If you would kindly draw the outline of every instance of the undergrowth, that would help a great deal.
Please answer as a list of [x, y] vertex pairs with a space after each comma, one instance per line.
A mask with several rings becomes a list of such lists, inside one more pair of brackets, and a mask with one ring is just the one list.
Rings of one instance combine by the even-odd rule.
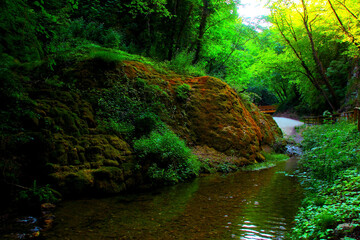
[[265, 162], [258, 163], [251, 165], [246, 166], [241, 168], [241, 170], [246, 171], [255, 171], [272, 167], [274, 167], [278, 162], [287, 160], [290, 158], [286, 155], [284, 154], [268, 153], [264, 152], [261, 154], [263, 154], [266, 160]]
[[176, 183], [197, 175], [200, 169], [200, 163], [197, 158], [192, 153], [190, 149], [186, 145], [184, 141], [179, 138], [176, 134], [166, 128], [152, 131], [149, 136], [145, 136], [139, 139], [134, 142], [134, 149], [139, 157], [141, 167], [142, 166], [150, 164], [147, 174], [150, 178], [150, 179], [156, 183]]
[[303, 134], [304, 138], [302, 145], [303, 145], [304, 154], [301, 158], [300, 163], [300, 171], [299, 175], [302, 179], [302, 183], [306, 191], [306, 197], [295, 219], [296, 225], [293, 229], [291, 239], [340, 239], [346, 237], [346, 239], [359, 239], [360, 221], [360, 198], [359, 194], [360, 186], [360, 174], [359, 170], [360, 156], [360, 134], [357, 130], [355, 125], [350, 123], [343, 122], [335, 124], [327, 124], [306, 129]]
[[158, 115], [161, 112], [167, 113], [165, 108], [158, 98], [167, 94], [156, 85], [149, 84], [144, 80], [139, 78], [134, 81], [129, 81], [125, 84], [119, 85], [115, 85], [111, 88], [100, 93], [100, 98], [98, 102], [97, 116], [101, 128], [108, 132], [125, 137], [128, 142], [133, 145], [134, 150], [137, 157], [138, 165], [141, 168], [154, 184], [171, 184], [183, 181], [197, 175], [200, 169], [200, 163], [183, 141], [177, 135], [167, 128]]

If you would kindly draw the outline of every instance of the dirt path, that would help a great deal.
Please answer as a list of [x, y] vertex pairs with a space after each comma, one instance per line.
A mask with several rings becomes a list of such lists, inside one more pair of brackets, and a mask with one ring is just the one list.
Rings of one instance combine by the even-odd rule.
[[300, 142], [302, 139], [302, 137], [298, 134], [296, 132], [295, 127], [303, 125], [304, 123], [299, 121], [288, 118], [282, 117], [273, 117], [273, 118], [278, 125], [282, 130], [284, 134], [284, 137], [288, 138], [288, 137], [292, 136], [296, 142]]

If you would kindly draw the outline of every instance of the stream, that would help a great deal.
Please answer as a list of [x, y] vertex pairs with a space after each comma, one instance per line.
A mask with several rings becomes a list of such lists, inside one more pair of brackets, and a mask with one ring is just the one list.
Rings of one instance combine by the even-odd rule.
[[302, 190], [295, 177], [291, 175], [297, 164], [297, 160], [295, 156], [288, 161], [281, 162], [275, 167], [258, 171], [245, 172], [241, 171], [225, 175], [217, 174], [200, 177], [189, 182], [144, 193], [130, 194], [100, 199], [90, 199], [66, 201], [61, 204], [55, 213], [56, 219], [54, 228], [42, 235], [47, 239], [178, 239], [286, 239], [286, 235], [293, 225], [294, 218], [303, 197]]

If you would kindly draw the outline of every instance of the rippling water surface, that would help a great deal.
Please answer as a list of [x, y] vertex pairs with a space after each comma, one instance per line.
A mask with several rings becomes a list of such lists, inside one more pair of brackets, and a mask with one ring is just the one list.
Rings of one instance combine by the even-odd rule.
[[64, 202], [55, 213], [57, 217], [55, 227], [44, 235], [46, 239], [201, 239], [286, 239], [286, 234], [293, 225], [293, 220], [302, 199], [302, 191], [295, 177], [285, 175], [284, 172], [291, 173], [296, 165], [296, 159], [292, 159], [287, 162], [279, 163], [276, 167], [259, 171], [249, 172], [241, 172], [225, 175], [214, 175], [198, 178], [191, 182], [165, 188], [148, 193], [130, 195], [132, 194], [102, 199], [89, 199]]

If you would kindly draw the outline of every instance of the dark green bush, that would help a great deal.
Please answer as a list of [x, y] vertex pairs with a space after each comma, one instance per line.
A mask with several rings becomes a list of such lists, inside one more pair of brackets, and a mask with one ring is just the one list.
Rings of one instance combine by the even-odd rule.
[[192, 62], [194, 57], [194, 53], [190, 53], [186, 50], [178, 53], [173, 57], [171, 61], [167, 64], [169, 68], [180, 74], [196, 76], [205, 76], [206, 74], [204, 63], [200, 62], [195, 65], [192, 64]]
[[200, 168], [200, 163], [197, 159], [191, 152], [191, 151], [186, 145], [184, 141], [171, 131], [164, 128], [162, 131], [152, 131], [148, 137], [144, 137], [134, 142], [134, 149], [142, 165], [150, 164], [150, 168], [148, 170], [148, 176], [156, 182], [167, 183], [176, 183], [197, 175]]
[[156, 128], [161, 125], [159, 117], [154, 113], [152, 112], [145, 112], [139, 114], [134, 121], [135, 133], [135, 137], [140, 137], [146, 135], [146, 136], [150, 134], [150, 132], [156, 129]]
[[108, 29], [104, 28], [103, 24], [95, 22], [91, 22], [87, 23], [82, 18], [71, 21], [67, 29], [63, 29], [68, 32], [68, 37], [76, 38], [81, 39], [100, 44], [107, 47], [117, 48], [122, 45], [123, 39], [122, 34], [114, 29], [110, 28]]
[[[70, 21], [68, 24], [62, 24], [57, 31], [52, 40], [47, 46], [48, 52], [57, 55], [65, 54], [72, 51], [73, 48], [91, 43], [100, 45], [104, 47], [119, 49], [124, 47], [123, 40], [123, 35], [118, 31], [112, 28], [104, 28], [103, 24], [95, 22], [86, 22], [81, 18]], [[73, 56], [67, 56], [66, 59], [67, 59]], [[111, 55], [110, 52], [105, 54]], [[117, 58], [120, 56], [116, 56]]]
[[272, 105], [278, 103], [278, 100], [274, 94], [268, 90], [268, 88], [261, 86], [251, 86], [246, 89], [246, 92], [256, 94], [254, 95], [258, 97], [253, 97], [252, 100], [253, 100], [252, 102], [257, 105]]

